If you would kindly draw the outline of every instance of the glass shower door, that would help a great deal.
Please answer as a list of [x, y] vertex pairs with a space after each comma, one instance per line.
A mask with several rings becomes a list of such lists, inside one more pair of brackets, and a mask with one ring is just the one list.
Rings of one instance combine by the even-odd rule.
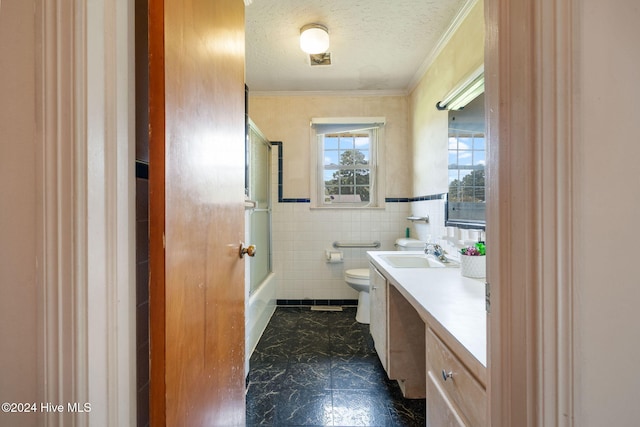
[[257, 246], [256, 256], [250, 261], [250, 294], [255, 291], [271, 272], [271, 214], [270, 191], [270, 172], [271, 146], [269, 142], [251, 123], [249, 131], [249, 169], [248, 173], [249, 179], [249, 196], [256, 206], [250, 211], [249, 218], [250, 241]]

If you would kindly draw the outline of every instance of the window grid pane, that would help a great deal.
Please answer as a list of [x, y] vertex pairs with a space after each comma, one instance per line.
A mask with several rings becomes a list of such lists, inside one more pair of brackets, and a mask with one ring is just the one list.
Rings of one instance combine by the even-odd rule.
[[484, 172], [486, 162], [485, 139], [483, 134], [476, 134], [450, 129], [448, 160], [449, 200], [455, 202], [485, 202], [485, 176]]
[[324, 154], [324, 169], [323, 173], [325, 202], [330, 203], [349, 203], [368, 202], [370, 198], [370, 183], [371, 161], [370, 154], [371, 142], [370, 133], [350, 133], [325, 135], [323, 148]]

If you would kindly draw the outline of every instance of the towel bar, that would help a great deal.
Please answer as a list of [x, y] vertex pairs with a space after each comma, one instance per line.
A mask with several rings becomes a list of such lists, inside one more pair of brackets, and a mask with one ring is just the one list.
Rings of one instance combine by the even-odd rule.
[[375, 241], [370, 243], [345, 243], [337, 242], [337, 241], [333, 243], [333, 247], [336, 248], [379, 248], [381, 244], [380, 243], [379, 241]]

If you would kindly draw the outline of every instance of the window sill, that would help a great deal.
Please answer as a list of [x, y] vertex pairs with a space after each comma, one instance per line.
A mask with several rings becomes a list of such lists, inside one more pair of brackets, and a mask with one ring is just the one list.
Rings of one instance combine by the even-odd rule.
[[386, 206], [313, 206], [313, 205], [309, 207], [312, 210], [384, 210]]

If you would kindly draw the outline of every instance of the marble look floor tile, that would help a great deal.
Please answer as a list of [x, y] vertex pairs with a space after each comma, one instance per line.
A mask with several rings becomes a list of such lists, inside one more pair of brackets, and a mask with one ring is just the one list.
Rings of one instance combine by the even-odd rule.
[[[342, 318], [335, 318], [330, 320], [329, 325], [332, 330], [349, 329], [357, 330], [367, 328], [368, 330], [368, 325], [361, 324], [355, 320], [355, 318], [350, 317], [346, 318], [344, 317]], [[355, 311], [353, 315], [355, 316]]]
[[290, 363], [321, 363], [330, 365], [332, 360], [332, 356], [330, 351], [324, 350], [316, 350], [310, 349], [309, 351], [299, 352], [294, 353], [290, 354], [289, 359]]
[[296, 325], [297, 329], [306, 330], [311, 332], [318, 331], [323, 332], [327, 330], [328, 326], [328, 320], [323, 312], [309, 312], [314, 314], [313, 315], [301, 316]]
[[322, 332], [298, 331], [296, 333], [295, 338], [290, 341], [293, 351], [311, 349], [316, 349], [329, 350], [330, 338], [326, 326]]
[[284, 392], [280, 395], [276, 425], [281, 426], [333, 426], [333, 407], [332, 392], [324, 390], [305, 390], [296, 389], [288, 393]]
[[334, 363], [331, 368], [331, 383], [333, 389], [345, 389], [352, 390], [356, 389], [379, 390], [386, 393], [386, 375], [377, 364], [371, 363]]
[[305, 389], [324, 390], [330, 388], [331, 379], [330, 376], [330, 367], [329, 363], [291, 363], [288, 368], [283, 380], [282, 389], [297, 389], [295, 390]]
[[271, 327], [277, 330], [282, 329], [294, 329], [302, 315], [302, 309], [298, 308], [278, 308], [274, 313], [269, 323], [268, 327]]
[[356, 308], [348, 308], [342, 312], [312, 311], [308, 308], [290, 307], [280, 307], [275, 312], [251, 357], [247, 393], [247, 426], [389, 426], [408, 427], [425, 425], [425, 400], [404, 400], [397, 382], [388, 380], [376, 354], [368, 326], [355, 321]]
[[247, 380], [248, 378], [249, 383], [270, 383], [274, 388], [279, 386], [285, 376], [287, 368], [287, 363], [268, 363], [266, 364], [257, 364], [250, 370]]
[[426, 426], [426, 421], [425, 415], [426, 413], [426, 403], [425, 399], [392, 399], [389, 404], [391, 423], [394, 426], [404, 426], [411, 427]]
[[375, 355], [375, 351], [373, 346], [373, 342], [362, 332], [355, 330], [335, 330], [330, 333], [330, 341], [332, 354], [337, 356], [360, 355]]
[[338, 363], [374, 363], [377, 359], [377, 355], [369, 353], [358, 353], [354, 354], [332, 354], [331, 359], [332, 364], [334, 365]]
[[353, 391], [341, 391], [333, 391], [333, 417], [334, 425], [339, 426], [386, 426], [390, 424], [391, 419], [386, 399], [373, 392], [363, 391], [359, 390]]
[[289, 359], [290, 352], [286, 346], [282, 346], [280, 347], [260, 348], [256, 348], [253, 353], [250, 359], [250, 366], [253, 366], [257, 364], [274, 363], [287, 363]]
[[272, 425], [276, 420], [276, 413], [279, 402], [280, 393], [272, 389], [271, 385], [267, 384], [255, 384], [249, 384], [246, 397], [246, 419], [247, 425]]

